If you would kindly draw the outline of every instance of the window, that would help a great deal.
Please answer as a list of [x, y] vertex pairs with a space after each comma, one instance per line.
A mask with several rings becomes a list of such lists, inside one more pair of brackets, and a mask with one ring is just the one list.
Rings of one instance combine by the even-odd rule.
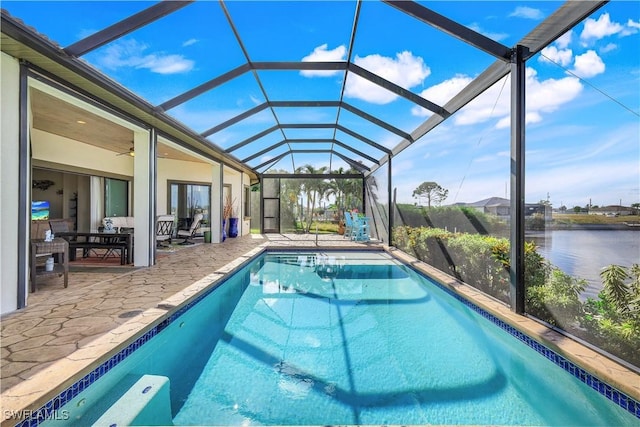
[[244, 218], [251, 217], [251, 190], [249, 186], [244, 186], [244, 190], [243, 209]]
[[173, 215], [177, 220], [179, 227], [188, 227], [195, 214], [199, 213], [203, 214], [203, 221], [206, 225], [210, 220], [211, 192], [211, 186], [208, 184], [169, 182], [169, 214]]
[[128, 181], [110, 178], [105, 178], [104, 183], [105, 193], [105, 216], [109, 217], [116, 216], [128, 216]]

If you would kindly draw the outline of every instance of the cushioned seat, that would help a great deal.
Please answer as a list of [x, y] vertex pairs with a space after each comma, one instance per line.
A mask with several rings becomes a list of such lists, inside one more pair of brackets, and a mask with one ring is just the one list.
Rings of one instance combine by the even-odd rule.
[[179, 243], [183, 245], [191, 244], [195, 243], [189, 239], [193, 238], [196, 232], [199, 227], [203, 217], [203, 214], [195, 214], [191, 223], [189, 229], [183, 230], [178, 230], [177, 237], [181, 237], [185, 240]]
[[111, 217], [105, 217], [102, 222], [106, 229], [107, 221], [111, 220], [112, 227], [118, 232], [122, 232], [133, 231], [135, 224], [134, 217], [115, 216]]

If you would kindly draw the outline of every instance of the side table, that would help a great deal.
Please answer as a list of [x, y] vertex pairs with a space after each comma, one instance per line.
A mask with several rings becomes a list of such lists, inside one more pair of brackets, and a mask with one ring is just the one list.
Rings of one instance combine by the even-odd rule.
[[[30, 259], [30, 275], [31, 283], [30, 288], [31, 292], [35, 292], [37, 288], [36, 283], [37, 276], [44, 276], [56, 274], [59, 275], [64, 275], [64, 287], [68, 287], [69, 255], [69, 245], [66, 239], [58, 238], [54, 238], [52, 242], [47, 242], [41, 239], [36, 239], [31, 241]], [[60, 254], [61, 259], [54, 266], [52, 271], [46, 271], [45, 267], [36, 265], [36, 256], [45, 254]]]

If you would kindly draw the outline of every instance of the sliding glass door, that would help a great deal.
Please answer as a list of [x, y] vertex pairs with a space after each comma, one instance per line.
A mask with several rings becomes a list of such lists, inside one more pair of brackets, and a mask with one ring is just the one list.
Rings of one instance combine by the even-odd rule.
[[179, 227], [188, 227], [194, 215], [198, 213], [203, 214], [203, 220], [205, 224], [210, 222], [211, 192], [211, 186], [207, 184], [180, 182], [169, 182], [169, 213], [175, 217]]

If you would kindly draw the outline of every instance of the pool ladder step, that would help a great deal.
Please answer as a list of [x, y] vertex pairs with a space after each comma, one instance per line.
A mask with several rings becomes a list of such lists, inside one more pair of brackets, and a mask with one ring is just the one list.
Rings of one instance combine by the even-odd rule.
[[155, 375], [144, 375], [126, 391], [93, 425], [102, 427], [147, 426], [172, 426], [169, 377]]

